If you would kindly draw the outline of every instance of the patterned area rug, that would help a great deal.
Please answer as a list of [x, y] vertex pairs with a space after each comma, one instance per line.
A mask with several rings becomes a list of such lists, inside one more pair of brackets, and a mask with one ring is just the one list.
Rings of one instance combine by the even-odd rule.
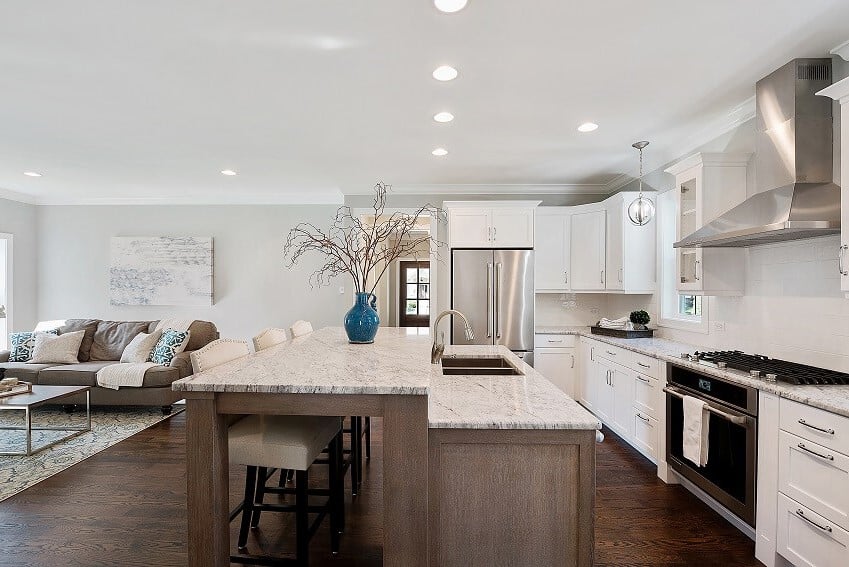
[[[163, 416], [159, 407], [94, 407], [91, 412], [92, 430], [29, 456], [0, 456], [0, 502], [5, 499], [149, 427], [182, 411], [184, 406], [176, 405], [171, 416]], [[80, 426], [85, 424], [85, 411], [80, 409], [69, 415], [60, 408], [46, 407], [33, 411], [33, 426]], [[25, 432], [0, 429], [0, 451], [19, 451], [25, 448]], [[4, 427], [24, 425], [23, 411], [1, 411], [0, 416], [0, 426]], [[41, 446], [68, 433], [63, 431], [33, 431], [33, 448]]]

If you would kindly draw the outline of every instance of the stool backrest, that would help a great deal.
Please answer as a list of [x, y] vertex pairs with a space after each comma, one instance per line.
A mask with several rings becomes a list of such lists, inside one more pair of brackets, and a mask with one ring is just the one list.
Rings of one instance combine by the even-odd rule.
[[287, 332], [283, 329], [275, 328], [267, 328], [258, 335], [253, 338], [253, 342], [254, 348], [257, 352], [277, 345], [288, 340]]
[[291, 328], [291, 331], [293, 338], [299, 337], [313, 332], [313, 328], [311, 323], [303, 320], [299, 320], [294, 323]]
[[202, 348], [191, 353], [190, 357], [194, 373], [202, 372], [236, 359], [244, 357], [250, 354], [250, 349], [247, 342], [233, 339], [218, 339], [211, 342]]

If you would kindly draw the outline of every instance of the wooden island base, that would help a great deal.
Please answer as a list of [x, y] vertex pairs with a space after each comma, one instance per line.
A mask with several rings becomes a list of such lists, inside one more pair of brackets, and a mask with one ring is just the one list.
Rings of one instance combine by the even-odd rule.
[[537, 567], [591, 566], [593, 562], [595, 475], [595, 430], [519, 430], [433, 429], [428, 431], [429, 454], [429, 562], [432, 567], [448, 567], [470, 565], [533, 565]]

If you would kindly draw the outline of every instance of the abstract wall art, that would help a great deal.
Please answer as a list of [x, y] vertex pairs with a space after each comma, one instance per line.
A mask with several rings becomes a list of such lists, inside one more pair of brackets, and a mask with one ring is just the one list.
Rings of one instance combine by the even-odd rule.
[[112, 237], [111, 242], [110, 289], [110, 304], [115, 305], [208, 306], [213, 305], [213, 239], [209, 237]]

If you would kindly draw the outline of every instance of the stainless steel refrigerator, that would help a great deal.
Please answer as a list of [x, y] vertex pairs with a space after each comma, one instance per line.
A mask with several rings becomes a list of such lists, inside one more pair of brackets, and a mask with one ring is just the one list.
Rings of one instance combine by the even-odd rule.
[[465, 339], [463, 321], [458, 317], [452, 316], [452, 344], [491, 344], [504, 345], [521, 357], [529, 364], [533, 365], [534, 323], [534, 250], [518, 249], [475, 250], [456, 249], [452, 251], [451, 266], [452, 307], [465, 315], [474, 331], [475, 339], [471, 340]]

